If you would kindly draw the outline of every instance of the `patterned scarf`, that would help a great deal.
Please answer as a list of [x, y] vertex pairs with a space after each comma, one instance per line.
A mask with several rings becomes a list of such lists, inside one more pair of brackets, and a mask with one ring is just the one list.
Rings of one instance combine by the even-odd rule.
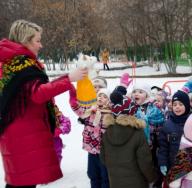
[[175, 159], [174, 165], [172, 167], [169, 171], [166, 179], [168, 184], [184, 176], [190, 172], [192, 171], [192, 148], [190, 147], [191, 148], [186, 148], [179, 150]]
[[[7, 63], [1, 63], [0, 70], [0, 113], [0, 136], [9, 124], [17, 117], [23, 115], [27, 106], [27, 102], [31, 94], [31, 88], [35, 83], [35, 91], [41, 83], [48, 83], [48, 78], [44, 71], [40, 65], [40, 63], [35, 60], [23, 55], [20, 55], [15, 57]], [[51, 131], [54, 132], [55, 122], [55, 115], [53, 105], [51, 101], [47, 103], [49, 115], [49, 120], [51, 124]]]

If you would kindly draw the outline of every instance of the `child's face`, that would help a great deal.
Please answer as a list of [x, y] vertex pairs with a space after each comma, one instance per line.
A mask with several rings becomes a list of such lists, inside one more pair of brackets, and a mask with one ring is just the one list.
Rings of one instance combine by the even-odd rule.
[[156, 95], [155, 98], [155, 106], [156, 104], [159, 108], [163, 108], [164, 103], [163, 98], [162, 96], [158, 95]]
[[151, 94], [153, 98], [154, 97], [155, 99], [155, 97], [158, 92], [159, 91], [155, 88], [151, 90]]
[[184, 114], [185, 112], [185, 107], [183, 103], [179, 101], [174, 101], [172, 104], [172, 109], [174, 113], [178, 116], [180, 116]]
[[102, 87], [103, 89], [103, 87], [97, 84], [94, 85], [94, 87], [97, 94], [98, 92]]
[[172, 102], [171, 99], [169, 103], [168, 101], [167, 107], [169, 111], [172, 111]]
[[105, 94], [101, 93], [97, 96], [97, 105], [100, 106], [105, 106], [109, 105], [109, 99]]
[[133, 90], [132, 94], [132, 98], [135, 100], [136, 104], [141, 105], [144, 103], [147, 98], [147, 93], [145, 91], [138, 89], [134, 90]]

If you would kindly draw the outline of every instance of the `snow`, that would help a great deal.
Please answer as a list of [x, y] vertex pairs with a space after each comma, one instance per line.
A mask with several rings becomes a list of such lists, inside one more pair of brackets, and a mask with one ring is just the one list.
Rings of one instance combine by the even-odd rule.
[[[56, 102], [61, 110], [66, 116], [70, 117], [72, 124], [72, 131], [67, 135], [62, 136], [63, 143], [67, 146], [63, 150], [63, 157], [61, 165], [62, 170], [65, 176], [59, 180], [49, 184], [45, 185], [39, 185], [38, 188], [90, 188], [89, 181], [86, 173], [87, 163], [87, 152], [82, 149], [82, 135], [83, 125], [77, 124], [77, 116], [73, 112], [70, 107], [68, 101], [69, 97], [68, 96], [68, 92], [60, 95], [56, 97]], [[127, 72], [132, 76], [132, 68], [128, 69], [111, 71], [102, 71], [102, 64], [98, 64], [96, 68], [100, 69], [99, 75], [103, 75], [103, 76], [107, 77], [108, 87], [111, 91], [119, 84], [119, 78], [123, 72]], [[136, 82], [140, 82], [144, 84], [147, 83], [152, 86], [156, 85], [157, 86], [162, 87], [166, 81], [185, 80], [189, 79], [185, 77], [180, 78], [176, 78], [136, 78], [133, 82], [128, 91], [131, 91], [132, 87]], [[166, 70], [164, 66], [161, 66], [161, 72], [156, 72], [154, 68], [145, 66], [146, 67], [141, 67], [136, 69], [136, 75], [146, 75], [165, 74]], [[0, 187], [3, 187], [5, 185], [3, 168], [1, 158], [0, 159]], [[176, 83], [174, 82], [170, 84], [169, 83], [172, 93], [178, 89], [182, 86], [184, 82], [180, 82]], [[189, 67], [178, 67], [177, 71], [184, 73], [192, 71]], [[117, 66], [117, 63], [110, 63], [108, 67], [113, 67]], [[124, 63], [118, 63], [119, 66], [124, 66]], [[62, 71], [56, 71], [56, 74], [60, 74]], [[53, 72], [48, 72], [49, 75], [53, 75]], [[118, 77], [112, 79], [108, 77]]]
[[[118, 68], [126, 68], [120, 70], [103, 71], [103, 65], [101, 62], [97, 62], [94, 66], [99, 72], [99, 75], [102, 76], [110, 78], [113, 77], [119, 77], [122, 73], [127, 72], [131, 75], [133, 75], [133, 69], [130, 67], [132, 66], [132, 62], [112, 62], [108, 64], [109, 68], [113, 68], [111, 69]], [[156, 71], [155, 68], [156, 67], [143, 66], [141, 65], [146, 65], [146, 62], [141, 62], [137, 64], [139, 65], [135, 70], [135, 76], [139, 76], [144, 75], [142, 76], [153, 75], [159, 75], [166, 74], [167, 72], [165, 67], [164, 64], [161, 64], [160, 67], [160, 71]], [[185, 66], [178, 66], [177, 68], [177, 72], [180, 73], [188, 73], [192, 72], [192, 68]], [[50, 76], [52, 76], [63, 73], [63, 71], [59, 69], [59, 66], [56, 66], [56, 71], [47, 71]], [[72, 63], [69, 64], [70, 71], [76, 67], [76, 64]], [[66, 72], [68, 72], [68, 71], [66, 68]], [[131, 68], [127, 68], [128, 66]]]

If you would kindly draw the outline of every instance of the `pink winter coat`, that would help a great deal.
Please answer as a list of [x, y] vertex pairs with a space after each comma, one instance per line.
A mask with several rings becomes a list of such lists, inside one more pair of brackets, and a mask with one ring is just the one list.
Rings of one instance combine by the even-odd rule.
[[[45, 84], [41, 84], [38, 89], [32, 92], [31, 98], [29, 98], [27, 107], [25, 112], [22, 116], [16, 117], [12, 123], [7, 127], [5, 131], [0, 137], [0, 151], [2, 155], [3, 164], [5, 173], [5, 179], [6, 183], [16, 186], [32, 185], [41, 184], [45, 184], [58, 179], [62, 177], [62, 174], [57, 156], [54, 147], [53, 136], [50, 130], [50, 124], [48, 120], [48, 113], [46, 105], [47, 101], [71, 88], [71, 84], [69, 80], [68, 75], [54, 81]], [[1, 57], [7, 53], [11, 56], [10, 54], [17, 46], [12, 47], [12, 44], [6, 43], [6, 45], [10, 47], [8, 53], [5, 48], [1, 48], [1, 41], [0, 43], [0, 48], [2, 53], [0, 53], [0, 61], [2, 61]], [[21, 53], [22, 55], [22, 51], [20, 48]], [[26, 49], [23, 50], [25, 53]], [[5, 50], [5, 53], [2, 51]]]
[[107, 114], [111, 114], [111, 110], [109, 106], [101, 107], [97, 106], [91, 106], [86, 108], [78, 104], [76, 96], [76, 91], [74, 87], [69, 91], [70, 95], [70, 104], [72, 109], [76, 114], [78, 116], [83, 119], [84, 119], [85, 123], [84, 129], [82, 134], [83, 136], [83, 149], [92, 154], [100, 154], [101, 142], [102, 137], [106, 130], [106, 129], [103, 125], [103, 117]]

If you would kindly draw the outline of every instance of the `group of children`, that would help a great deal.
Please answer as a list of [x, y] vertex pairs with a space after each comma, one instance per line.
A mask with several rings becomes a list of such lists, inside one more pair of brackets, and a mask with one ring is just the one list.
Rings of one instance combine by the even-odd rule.
[[[76, 91], [75, 87], [69, 91], [70, 97], [70, 105], [73, 110], [79, 117], [80, 122], [84, 124], [83, 137], [83, 149], [88, 152], [88, 162], [87, 173], [90, 180], [91, 188], [115, 188], [119, 187], [124, 188], [130, 187], [141, 188], [149, 187], [158, 188], [165, 186], [175, 188], [180, 187], [187, 188], [192, 187], [192, 172], [190, 175], [192, 160], [192, 130], [190, 126], [192, 118], [190, 115], [190, 101], [188, 93], [192, 90], [192, 81], [190, 80], [179, 90], [171, 97], [163, 90], [159, 89], [155, 95], [151, 98], [151, 88], [146, 84], [135, 84], [131, 93], [127, 94], [127, 89], [132, 81], [126, 72], [121, 78], [119, 85], [111, 93], [107, 88], [107, 81], [102, 77], [97, 77], [92, 80], [94, 86], [97, 94], [97, 100], [96, 104], [86, 108], [80, 105], [76, 97]], [[184, 169], [180, 162], [184, 160], [187, 162]]]

